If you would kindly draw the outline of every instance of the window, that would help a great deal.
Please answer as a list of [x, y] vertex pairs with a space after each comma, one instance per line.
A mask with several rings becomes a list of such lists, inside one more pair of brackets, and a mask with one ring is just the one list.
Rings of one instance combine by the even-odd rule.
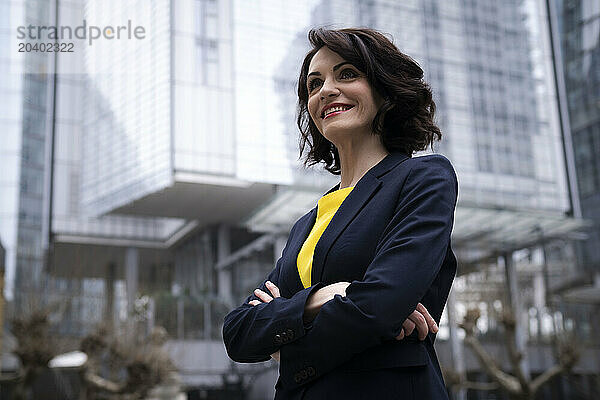
[[197, 70], [197, 76], [201, 84], [212, 86], [219, 86], [219, 52], [218, 39], [219, 35], [218, 22], [218, 4], [216, 0], [196, 0], [195, 7], [197, 26], [196, 25], [197, 38], [196, 42], [197, 48], [197, 56], [196, 60]]

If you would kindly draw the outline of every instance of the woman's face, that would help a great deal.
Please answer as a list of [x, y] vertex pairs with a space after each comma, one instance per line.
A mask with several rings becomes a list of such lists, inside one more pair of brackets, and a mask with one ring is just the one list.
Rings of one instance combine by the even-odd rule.
[[372, 134], [372, 123], [383, 101], [369, 83], [364, 73], [359, 70], [327, 47], [323, 47], [314, 55], [309, 66], [307, 77], [308, 101], [308, 111], [313, 121], [319, 130], [327, 139], [335, 144], [339, 143], [339, 139], [352, 134]]

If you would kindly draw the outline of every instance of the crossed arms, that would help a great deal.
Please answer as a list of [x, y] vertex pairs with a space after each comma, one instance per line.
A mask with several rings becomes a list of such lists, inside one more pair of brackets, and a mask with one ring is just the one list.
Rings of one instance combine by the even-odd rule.
[[[424, 340], [429, 331], [437, 333], [438, 329], [437, 324], [426, 308], [421, 303], [417, 303], [417, 307], [409, 317], [404, 321], [401, 333], [394, 338], [401, 341], [405, 336], [409, 336], [416, 327], [418, 334], [419, 340]], [[333, 299], [336, 294], [346, 296], [345, 290], [351, 283], [342, 281], [324, 287], [309, 295], [305, 308], [303, 322], [308, 325], [314, 318], [324, 304]], [[263, 302], [267, 303], [280, 296], [280, 292], [278, 287], [270, 281], [266, 281], [265, 284], [272, 296], [259, 289], [255, 289], [254, 293], [260, 300], [252, 300], [248, 304], [255, 306]], [[280, 350], [275, 353], [271, 354], [272, 358], [279, 362], [280, 360]]]

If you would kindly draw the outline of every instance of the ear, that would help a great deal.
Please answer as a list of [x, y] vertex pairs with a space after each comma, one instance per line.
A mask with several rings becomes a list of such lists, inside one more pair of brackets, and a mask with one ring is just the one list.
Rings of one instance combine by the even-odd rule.
[[383, 105], [386, 100], [390, 100], [388, 98], [383, 96], [374, 88], [372, 89], [373, 93], [373, 96], [374, 100], [377, 110], [380, 110], [382, 105]]

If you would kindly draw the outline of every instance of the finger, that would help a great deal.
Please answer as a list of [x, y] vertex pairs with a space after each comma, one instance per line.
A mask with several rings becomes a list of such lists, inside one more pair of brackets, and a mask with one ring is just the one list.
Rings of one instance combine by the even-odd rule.
[[435, 321], [428, 311], [426, 307], [422, 304], [418, 302], [416, 310], [420, 312], [424, 317], [426, 320], [429, 327], [429, 330], [434, 333], [437, 333], [439, 329]]
[[254, 294], [262, 300], [263, 302], [267, 302], [267, 303], [273, 300], [273, 298], [269, 295], [263, 291], [259, 289], [255, 289]]
[[262, 303], [261, 301], [257, 300], [253, 300], [248, 303], [249, 304], [255, 306]]
[[414, 311], [410, 316], [409, 314], [409, 319], [415, 324], [418, 334], [419, 340], [424, 340], [427, 335], [429, 332], [429, 327], [426, 321], [424, 316], [418, 311]]
[[344, 297], [346, 296], [346, 290], [347, 288], [350, 284], [350, 282], [346, 282], [345, 281], [341, 282], [338, 282], [333, 285], [333, 286], [335, 289], [335, 294], [339, 294]]
[[395, 339], [397, 340], [401, 340], [403, 339], [405, 335], [404, 334], [404, 330], [403, 328], [398, 336], [397, 335]]
[[346, 297], [346, 290], [351, 283], [349, 282], [341, 282], [342, 284], [342, 293], [343, 291], [342, 296], [345, 297]]
[[404, 331], [406, 336], [407, 336], [411, 335], [415, 327], [415, 325], [410, 319], [406, 319], [403, 324]]
[[268, 280], [265, 284], [266, 286], [273, 295], [273, 298], [277, 298], [280, 297], [280, 292], [277, 286], [271, 282], [269, 281]]
[[272, 354], [271, 355], [272, 358], [278, 362], [280, 361], [280, 350], [278, 350], [278, 351]]

